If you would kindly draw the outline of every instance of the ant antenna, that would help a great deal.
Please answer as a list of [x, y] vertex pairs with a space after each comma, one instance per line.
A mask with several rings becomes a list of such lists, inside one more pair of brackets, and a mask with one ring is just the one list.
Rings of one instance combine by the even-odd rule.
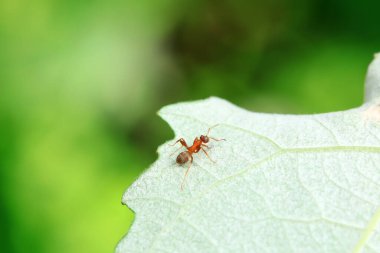
[[215, 124], [217, 125], [211, 126], [208, 130], [208, 131], [206, 135], [207, 137], [209, 134], [211, 129], [219, 125], [220, 124]]
[[218, 139], [211, 137], [208, 136], [210, 132], [211, 129], [219, 125], [220, 124], [217, 124], [209, 128], [207, 133], [206, 136], [210, 139], [217, 141], [226, 141], [226, 139]]

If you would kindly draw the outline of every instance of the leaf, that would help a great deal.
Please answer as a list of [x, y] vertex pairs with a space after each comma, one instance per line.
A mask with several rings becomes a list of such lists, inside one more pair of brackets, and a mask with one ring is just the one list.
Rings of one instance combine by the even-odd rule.
[[227, 142], [211, 142], [210, 156], [215, 160], [215, 165], [203, 153], [194, 154], [194, 160], [184, 190], [179, 189], [187, 166], [176, 165], [174, 157], [169, 155], [176, 149], [169, 145], [173, 140], [159, 147], [159, 159], [127, 190], [122, 199], [135, 213], [135, 220], [127, 235], [118, 244], [116, 252], [321, 252], [380, 252], [380, 57], [376, 57], [369, 69], [366, 84], [366, 103], [358, 108], [340, 112], [310, 115], [285, 115], [254, 113], [237, 107], [222, 99], [214, 98], [193, 102], [181, 103], [165, 107], [158, 113], [174, 128], [176, 139], [183, 136], [189, 143], [194, 137], [205, 133], [211, 125], [220, 124], [212, 130], [210, 136], [226, 138]]

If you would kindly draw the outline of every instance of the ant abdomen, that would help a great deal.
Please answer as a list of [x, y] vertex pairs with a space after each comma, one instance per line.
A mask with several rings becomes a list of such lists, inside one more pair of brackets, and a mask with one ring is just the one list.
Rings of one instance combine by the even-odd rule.
[[177, 156], [176, 161], [178, 164], [183, 164], [187, 162], [191, 157], [190, 153], [187, 151], [183, 151], [185, 152], [182, 152]]

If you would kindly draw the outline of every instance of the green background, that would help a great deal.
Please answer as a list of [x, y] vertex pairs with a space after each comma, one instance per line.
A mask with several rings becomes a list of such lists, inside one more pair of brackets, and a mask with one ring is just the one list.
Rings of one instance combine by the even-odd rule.
[[111, 252], [131, 224], [133, 213], [120, 203], [123, 192], [149, 164], [157, 158], [156, 147], [174, 136], [168, 125], [155, 114], [163, 106], [175, 102], [219, 96], [249, 110], [283, 113], [315, 113], [346, 109], [360, 105], [363, 98], [363, 86], [366, 70], [375, 52], [380, 51], [380, 35], [378, 23], [379, 1], [317, 0], [242, 1], [238, 0], [170, 1], [142, 0], [138, 1], [4, 0], [0, 2], [0, 251], [9, 253], [30, 252], [74, 253], [79, 252]]

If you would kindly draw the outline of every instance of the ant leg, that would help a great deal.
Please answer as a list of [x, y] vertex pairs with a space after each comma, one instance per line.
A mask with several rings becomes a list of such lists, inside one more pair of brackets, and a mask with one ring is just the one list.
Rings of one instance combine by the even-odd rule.
[[188, 146], [186, 142], [183, 138], [178, 139], [174, 144], [170, 144], [168, 145], [173, 146], [176, 145], [179, 141], [181, 145], [186, 147], [187, 149], [188, 147]]
[[172, 153], [171, 153], [169, 157], [170, 157], [184, 147], [182, 146], [180, 147], [175, 151]]
[[202, 147], [206, 147], [206, 148], [210, 149], [210, 147], [204, 144], [201, 144]]
[[202, 148], [201, 147], [202, 150], [210, 160], [214, 163], [217, 163], [215, 161], [211, 159], [207, 152]]
[[180, 139], [178, 139], [175, 143], [171, 144], [168, 145], [173, 146], [175, 145], [182, 140]]
[[190, 159], [190, 164], [188, 168], [185, 173], [181, 186], [181, 192], [183, 189], [183, 187], [185, 183], [186, 178], [191, 167], [193, 161], [193, 157], [191, 155], [190, 157], [191, 161]]
[[188, 147], [186, 141], [182, 138], [178, 139], [174, 144], [170, 144], [168, 145], [173, 146], [179, 142], [180, 142], [181, 146], [181, 147], [177, 149], [177, 150], [170, 155], [171, 156], [178, 151], [183, 147], [186, 147], [188, 150]]
[[208, 137], [208, 138], [213, 140], [216, 141], [226, 141], [226, 139], [217, 139], [212, 137]]

